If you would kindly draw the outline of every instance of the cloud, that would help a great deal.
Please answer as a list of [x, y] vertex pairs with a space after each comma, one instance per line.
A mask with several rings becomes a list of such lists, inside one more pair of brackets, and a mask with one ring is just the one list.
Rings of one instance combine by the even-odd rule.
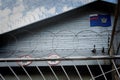
[[[84, 4], [88, 3], [94, 1], [96, 0], [72, 0], [72, 2], [82, 2], [80, 3]], [[64, 1], [65, 0], [63, 0], [63, 1]]]
[[[41, 8], [36, 8], [35, 10], [27, 12], [27, 14], [25, 15], [29, 15], [29, 18], [31, 14], [31, 17], [34, 17], [35, 22], [36, 20], [40, 20], [50, 16], [51, 15], [55, 15], [56, 13], [56, 9], [57, 8], [53, 7], [49, 9], [48, 9], [43, 6], [39, 7]], [[27, 18], [28, 18], [28, 16], [23, 16]], [[30, 18], [32, 19], [34, 18]]]
[[7, 8], [3, 10], [0, 10], [0, 19], [1, 17], [0, 24], [0, 33], [3, 32], [5, 32], [9, 30], [10, 28], [8, 25], [9, 19], [9, 15], [11, 12], [11, 10]]
[[56, 8], [54, 7], [50, 9], [49, 12], [49, 13], [54, 14], [56, 13]]
[[13, 8], [13, 14], [19, 13], [24, 11], [25, 9], [25, 8], [22, 2], [20, 3], [19, 4], [19, 5]]
[[[0, 10], [0, 19], [1, 17], [0, 23], [1, 21], [0, 26], [1, 32], [0, 33], [7, 32], [8, 31], [16, 28], [20, 26], [16, 23], [19, 23], [16, 21], [18, 21], [22, 18], [23, 14], [23, 11], [25, 11], [24, 4], [23, 6], [22, 0], [17, 0], [16, 5], [17, 6], [12, 9], [14, 10], [11, 10], [7, 8], [3, 9], [5, 10]], [[4, 27], [3, 28], [3, 26], [4, 26]]]
[[[19, 3], [19, 5], [13, 8], [13, 11], [9, 10], [11, 9], [6, 8], [2, 10], [0, 10], [0, 17], [7, 18], [5, 17], [13, 16], [17, 14], [22, 13], [23, 10], [24, 12], [24, 7], [22, 3]], [[18, 2], [17, 3], [22, 1], [23, 0], [18, 0]], [[11, 15], [8, 14], [12, 13], [11, 14]], [[0, 1], [1, 3], [1, 0]]]
[[[35, 10], [27, 12], [25, 16], [23, 16], [21, 12], [25, 10], [24, 9], [23, 7], [18, 6], [20, 7], [16, 8], [14, 8], [13, 12], [14, 10], [13, 14], [15, 15], [11, 15], [10, 18], [10, 24], [12, 25], [12, 29], [16, 29], [16, 28], [24, 26], [28, 24], [30, 24], [37, 21], [41, 20], [47, 17], [49, 17], [50, 14], [53, 15], [56, 13], [56, 8], [55, 7], [48, 9], [43, 6], [39, 7], [41, 8], [36, 8]], [[16, 11], [18, 8], [23, 8], [23, 9], [20, 9], [22, 10], [18, 12]]]
[[18, 5], [19, 3], [23, 3], [23, 0], [17, 0]]
[[[3, 18], [0, 22], [1, 22], [0, 25], [0, 30], [1, 28], [0, 33], [6, 32], [10, 30], [14, 30], [15, 29], [26, 25], [34, 22], [37, 21], [44, 19], [47, 17], [50, 17], [58, 13], [56, 13], [56, 9], [57, 8], [53, 7], [49, 9], [48, 9], [43, 6], [40, 7], [35, 9], [32, 11], [27, 11], [29, 12], [25, 11], [25, 7], [23, 3], [23, 0], [18, 0], [16, 3], [16, 7], [14, 7], [12, 11], [10, 9], [6, 8], [4, 10], [0, 10], [0, 19], [2, 15], [2, 19]], [[26, 15], [23, 16], [23, 12], [27, 12]]]
[[1, 0], [0, 1], [0, 6], [2, 6]]
[[64, 6], [62, 10], [63, 10], [63, 12], [67, 11], [71, 9], [72, 9], [72, 7]]
[[23, 0], [17, 0], [15, 5], [19, 6], [19, 5], [23, 4]]
[[0, 32], [5, 32], [9, 30], [10, 30], [10, 28], [8, 24], [9, 20], [9, 17], [7, 17], [3, 19], [2, 22], [1, 24], [0, 22]]
[[22, 18], [23, 14], [23, 12], [25, 9], [23, 5], [24, 4], [20, 4], [20, 5], [13, 8], [12, 15], [8, 16], [10, 17], [10, 21], [12, 22], [18, 20], [20, 18]]
[[78, 0], [82, 3], [85, 4], [91, 2], [96, 0]]
[[11, 13], [11, 10], [7, 8], [3, 9], [5, 10], [0, 10], [0, 17], [4, 17], [3, 18], [7, 16]]

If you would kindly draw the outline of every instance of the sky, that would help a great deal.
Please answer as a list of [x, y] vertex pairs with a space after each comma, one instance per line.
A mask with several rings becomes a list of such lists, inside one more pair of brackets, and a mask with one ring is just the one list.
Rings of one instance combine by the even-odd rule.
[[102, 0], [105, 1], [113, 3], [116, 3], [118, 1], [116, 0]]
[[51, 17], [67, 11], [75, 8], [79, 6], [81, 6], [90, 2], [95, 1], [93, 0], [43, 0], [45, 1], [41, 0], [0, 0], [0, 34], [16, 29], [35, 22], [38, 21], [45, 19], [49, 17]]

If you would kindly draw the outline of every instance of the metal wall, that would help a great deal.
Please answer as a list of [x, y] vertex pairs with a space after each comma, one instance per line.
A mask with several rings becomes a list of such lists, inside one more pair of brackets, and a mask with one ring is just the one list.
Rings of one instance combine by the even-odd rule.
[[[60, 57], [77, 56], [89, 56], [104, 55], [108, 55], [107, 50], [108, 50], [109, 42], [109, 38], [111, 34], [112, 26], [108, 27], [98, 27], [100, 26], [94, 27], [90, 27], [90, 20], [89, 16], [92, 14], [110, 14], [112, 23], [113, 25], [113, 13], [111, 12], [114, 7], [114, 5], [108, 3], [104, 3], [104, 6], [101, 7], [96, 6], [95, 7], [96, 4], [90, 4], [88, 5], [74, 10], [57, 16], [59, 16], [60, 17], [54, 16], [56, 17], [46, 20], [42, 21], [44, 22], [40, 22], [30, 25], [27, 26], [30, 28], [23, 28], [6, 34], [2, 36], [1, 35], [2, 42], [7, 44], [1, 44], [0, 52], [0, 56], [1, 58], [5, 58], [10, 57], [10, 58], [15, 57], [22, 57], [26, 55], [27, 55], [31, 57], [51, 57], [51, 55], [56, 55]], [[93, 60], [95, 61], [89, 60], [91, 61], [74, 61], [75, 65], [86, 65], [86, 64], [90, 65], [94, 65], [98, 64], [97, 61]], [[43, 66], [47, 66], [50, 64], [47, 62], [33, 62], [28, 66], [35, 66], [33, 65]], [[64, 61], [63, 63], [62, 61], [58, 63], [56, 61], [56, 65], [73, 65], [73, 63], [71, 62]], [[101, 59], [100, 64], [107, 64], [110, 62], [108, 61], [102, 60]], [[15, 62], [17, 63], [9, 63], [10, 66], [18, 66], [19, 62]], [[94, 45], [95, 45], [96, 51], [96, 53], [93, 53], [90, 51], [94, 49]], [[7, 65], [3, 63], [2, 62], [0, 66], [7, 66]], [[102, 49], [104, 48], [105, 49], [105, 53], [102, 53]], [[107, 8], [106, 6], [110, 5]], [[104, 9], [103, 8], [103, 7], [106, 7]], [[100, 5], [101, 4], [97, 3], [98, 4]]]

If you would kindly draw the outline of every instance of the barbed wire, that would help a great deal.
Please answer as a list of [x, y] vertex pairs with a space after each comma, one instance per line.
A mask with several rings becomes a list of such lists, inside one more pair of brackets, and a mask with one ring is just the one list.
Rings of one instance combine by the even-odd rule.
[[[47, 52], [43, 55], [46, 56], [50, 54], [56, 54], [61, 55], [61, 53], [68, 52], [72, 52], [66, 55], [63, 56], [69, 56], [75, 54], [75, 53], [79, 53], [79, 55], [82, 55], [79, 52], [82, 50], [91, 50], [93, 45], [94, 41], [91, 42], [91, 46], [90, 48], [88, 47], [81, 49], [83, 48], [79, 48], [80, 46], [79, 42], [80, 43], [86, 40], [82, 39], [84, 40], [80, 40], [81, 38], [81, 37], [85, 37], [86, 38], [90, 36], [92, 36], [91, 38], [92, 40], [92, 37], [97, 38], [97, 37], [101, 38], [101, 40], [105, 37], [103, 36], [107, 37], [108, 36], [103, 34], [104, 32], [109, 34], [110, 32], [110, 30], [108, 30], [100, 32], [99, 33], [93, 30], [85, 30], [75, 33], [71, 31], [67, 30], [62, 30], [55, 33], [51, 31], [44, 31], [45, 35], [42, 35], [43, 32], [40, 32], [40, 33], [36, 35], [35, 32], [32, 32], [28, 30], [22, 30], [21, 32], [27, 33], [25, 35], [20, 35], [21, 39], [23, 37], [27, 40], [25, 41], [24, 39], [20, 40], [19, 39], [19, 35], [17, 34], [10, 34], [12, 38], [16, 40], [15, 49], [14, 51], [13, 49], [13, 54], [7, 57], [14, 56], [12, 55], [16, 56], [23, 55], [21, 54], [23, 53], [17, 54], [20, 52], [24, 52], [23, 54], [32, 55], [36, 56], [37, 58], [38, 56], [39, 55], [35, 55], [35, 51], [38, 54], [44, 52], [44, 51]], [[24, 46], [24, 44], [22, 44], [21, 48], [23, 47], [24, 50], [20, 49], [19, 45], [20, 43], [18, 42], [22, 42], [23, 41], [23, 43], [26, 43]], [[45, 49], [45, 48], [42, 51], [42, 49], [37, 50], [38, 47], [45, 47], [49, 47]], [[107, 39], [105, 39], [102, 41], [100, 42], [104, 42], [104, 43], [106, 46], [108, 42], [107, 41], [106, 43]], [[28, 37], [32, 37], [27, 39], [24, 37], [26, 37], [28, 36], [24, 36], [28, 34], [29, 35]], [[42, 40], [43, 41], [45, 41], [45, 43], [42, 43], [44, 45], [42, 46], [41, 45]], [[28, 50], [24, 48], [26, 45], [27, 44], [27, 47], [28, 45]], [[39, 39], [35, 40], [36, 36]], [[63, 46], [61, 47], [60, 45], [62, 44]], [[88, 34], [92, 34], [93, 35], [88, 35]], [[48, 44], [49, 44], [49, 46], [45, 45]], [[44, 39], [44, 40], [41, 39], [45, 38]], [[44, 56], [42, 55], [41, 55], [42, 57]], [[33, 40], [28, 40], [31, 39]], [[102, 47], [103, 43], [101, 46]], [[80, 38], [80, 34], [81, 36]], [[67, 43], [68, 41], [68, 45]], [[83, 34], [84, 33], [86, 34]], [[64, 39], [61, 39], [62, 38]], [[71, 46], [68, 46], [69, 45]]]

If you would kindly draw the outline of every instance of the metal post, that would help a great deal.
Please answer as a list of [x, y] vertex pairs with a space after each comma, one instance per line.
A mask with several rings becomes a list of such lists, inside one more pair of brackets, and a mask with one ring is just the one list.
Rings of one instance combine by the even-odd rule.
[[116, 55], [108, 56], [110, 55], [107, 55], [103, 56], [88, 56], [90, 57], [86, 56], [79, 56], [67, 57], [55, 58], [51, 59], [47, 57], [39, 58], [0, 58], [0, 62], [6, 62], [4, 61], [10, 62], [23, 61], [58, 61], [56, 60], [61, 61], [65, 61], [78, 60], [96, 60], [97, 59], [98, 60], [107, 59], [111, 60], [109, 59], [120, 59], [120, 55]]
[[9, 66], [8, 67], [14, 75], [15, 76], [17, 80], [21, 80], [20, 79], [11, 67], [11, 66], [8, 65], [7, 62], [5, 63]]
[[67, 73], [62, 65], [61, 66], [61, 67], [66, 76], [68, 80], [70, 80], [70, 79]]
[[[117, 4], [115, 12], [115, 16], [113, 26], [111, 38], [110, 45], [108, 51], [109, 55], [111, 56], [115, 55], [112, 53], [115, 53], [113, 49], [114, 45], [113, 46], [114, 37], [115, 33], [118, 20], [120, 8], [120, 0], [117, 0]], [[114, 64], [112, 64], [112, 69], [115, 68]], [[112, 73], [112, 76], [117, 75], [114, 73]], [[113, 63], [113, 60], [111, 60], [111, 63]], [[113, 77], [113, 80], [116, 78], [114, 77]]]
[[110, 44], [108, 52], [111, 56], [112, 54], [110, 52], [112, 48], [113, 44], [114, 38], [115, 33], [118, 20], [119, 14], [120, 4], [120, 0], [118, 0], [118, 1], [115, 12], [115, 16], [113, 26], [111, 38]]
[[24, 66], [21, 65], [22, 68], [25, 72], [29, 78], [31, 80], [32, 80], [31, 76], [29, 74], [24, 67]]
[[6, 79], [2, 76], [2, 75], [1, 73], [0, 75], [1, 79], [4, 80]]
[[45, 77], [42, 72], [36, 64], [36, 67], [43, 79], [44, 80], [46, 80]]

